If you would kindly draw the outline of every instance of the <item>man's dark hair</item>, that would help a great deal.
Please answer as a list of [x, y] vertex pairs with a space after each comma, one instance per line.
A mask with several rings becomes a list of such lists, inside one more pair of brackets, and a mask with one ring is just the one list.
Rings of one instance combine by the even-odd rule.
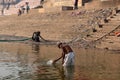
[[38, 36], [40, 36], [40, 31], [37, 31], [36, 34]]
[[59, 49], [61, 44], [62, 46], [62, 43], [59, 43], [58, 46]]

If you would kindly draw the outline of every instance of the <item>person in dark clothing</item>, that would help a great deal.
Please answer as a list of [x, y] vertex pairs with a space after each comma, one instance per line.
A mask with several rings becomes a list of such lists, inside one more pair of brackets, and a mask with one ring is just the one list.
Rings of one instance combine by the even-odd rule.
[[44, 2], [44, 0], [40, 0], [40, 3]]
[[2, 8], [1, 13], [3, 16], [4, 14], [4, 8]]
[[30, 9], [29, 5], [27, 5], [26, 8], [26, 13], [28, 13]]
[[25, 10], [24, 6], [21, 6], [21, 11], [23, 15]]
[[26, 13], [28, 13], [30, 9], [29, 4], [30, 3], [26, 2]]
[[21, 9], [18, 9], [18, 16], [20, 16], [22, 14]]
[[[40, 42], [42, 40], [45, 41], [45, 39], [40, 35], [40, 31], [36, 31], [38, 32], [34, 32], [32, 36], [32, 40], [36, 42]], [[40, 40], [40, 39], [41, 39], [41, 40]]]
[[6, 9], [8, 10], [10, 7], [10, 3], [9, 1]]
[[78, 9], [78, 0], [75, 0], [74, 5], [74, 9]]

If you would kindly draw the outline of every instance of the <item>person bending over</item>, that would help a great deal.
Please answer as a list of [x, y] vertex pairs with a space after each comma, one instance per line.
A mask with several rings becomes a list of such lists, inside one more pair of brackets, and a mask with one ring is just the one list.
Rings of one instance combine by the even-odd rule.
[[62, 53], [60, 57], [54, 60], [53, 63], [54, 64], [61, 59], [62, 59], [62, 65], [65, 66], [69, 66], [74, 65], [74, 56], [75, 58], [74, 53], [73, 51], [69, 45], [63, 43], [59, 43], [58, 46], [58, 48], [62, 49]]
[[36, 42], [45, 41], [45, 39], [40, 35], [40, 31], [36, 31], [38, 32], [34, 32], [32, 36], [32, 40]]

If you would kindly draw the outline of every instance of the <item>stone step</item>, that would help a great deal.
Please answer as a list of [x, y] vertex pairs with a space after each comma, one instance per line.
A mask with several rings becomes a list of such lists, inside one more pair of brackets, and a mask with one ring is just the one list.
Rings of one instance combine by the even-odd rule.
[[109, 21], [110, 22], [103, 24], [106, 25], [113, 24], [113, 25], [117, 23], [118, 25], [120, 21], [116, 21], [113, 20]]
[[103, 48], [113, 50], [119, 50], [120, 48], [120, 46], [115, 46], [120, 42], [100, 42], [102, 43], [95, 46], [98, 48]]
[[103, 33], [101, 34], [106, 34], [113, 30], [114, 29], [108, 29], [110, 28], [98, 31], [95, 33], [94, 34], [98, 33], [100, 34]]
[[[96, 32], [89, 36], [92, 36], [86, 39], [90, 40], [91, 37], [93, 39], [91, 40], [96, 40], [102, 37], [111, 31], [115, 29], [111, 29], [107, 28], [109, 29], [105, 29], [98, 32]], [[114, 34], [111, 35], [114, 36]], [[114, 28], [114, 27], [113, 26], [113, 28]]]
[[103, 41], [110, 42], [120, 42], [120, 37], [114, 36], [105, 36], [107, 37], [103, 39]]
[[120, 16], [117, 16], [117, 19], [116, 17], [114, 18], [109, 19], [112, 21], [120, 21]]
[[103, 29], [114, 29], [120, 25], [120, 24], [113, 24], [115, 25], [111, 24], [112, 25], [108, 24], [110, 25], [105, 25], [104, 24]]

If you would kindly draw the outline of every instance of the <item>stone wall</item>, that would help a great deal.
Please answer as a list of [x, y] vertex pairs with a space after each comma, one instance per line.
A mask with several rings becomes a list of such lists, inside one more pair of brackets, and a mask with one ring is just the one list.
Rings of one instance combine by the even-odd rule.
[[[47, 0], [47, 1], [43, 6], [45, 12], [52, 12], [56, 11], [54, 12], [58, 11], [62, 11], [62, 6], [69, 6], [73, 7], [74, 5], [74, 0]], [[78, 6], [80, 7], [82, 4], [82, 0], [79, 0]]]
[[[115, 7], [119, 5], [120, 5], [120, 0], [79, 0], [78, 6], [80, 7], [83, 6], [87, 9], [93, 9], [104, 8], [111, 7]], [[43, 9], [39, 9], [43, 11], [41, 12], [45, 11], [43, 12], [53, 12], [62, 11], [62, 6], [69, 6], [74, 7], [74, 0], [46, 0], [46, 2], [43, 6]]]
[[85, 7], [86, 9], [90, 9], [103, 8], [112, 7], [116, 7], [120, 5], [120, 0], [94, 0], [88, 3], [85, 3]]

